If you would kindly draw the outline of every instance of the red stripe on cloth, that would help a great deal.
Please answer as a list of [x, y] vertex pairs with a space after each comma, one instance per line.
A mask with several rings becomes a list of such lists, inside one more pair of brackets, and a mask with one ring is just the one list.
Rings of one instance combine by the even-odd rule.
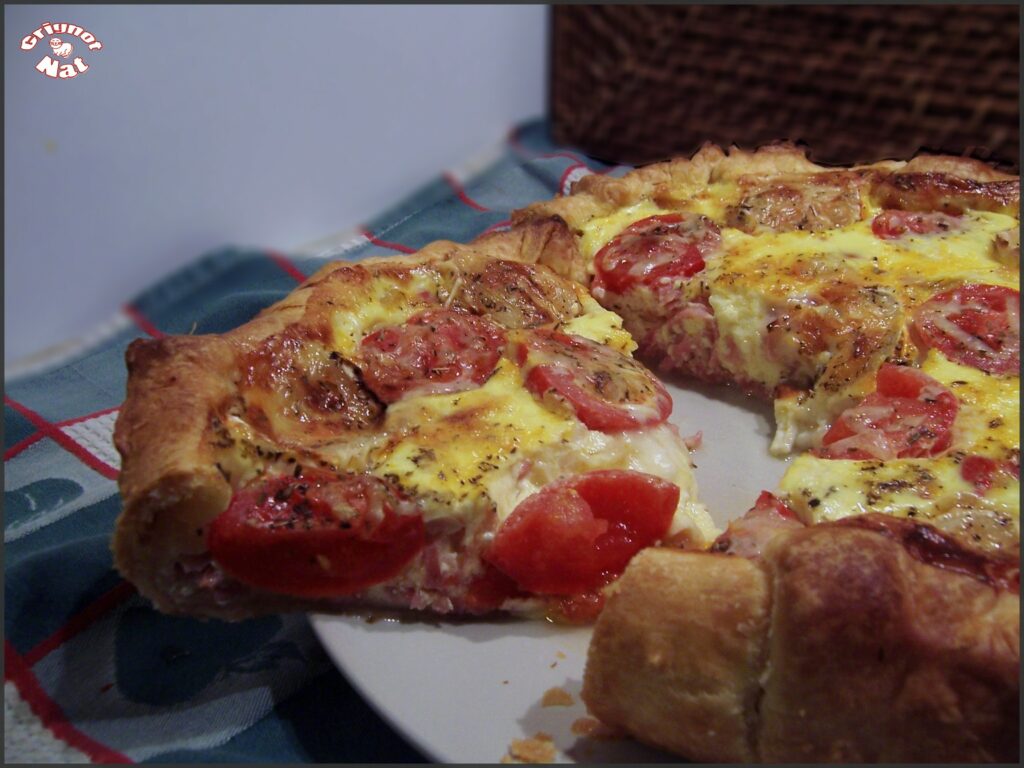
[[529, 159], [548, 159], [563, 158], [568, 159], [581, 166], [585, 167], [593, 173], [601, 175], [605, 175], [618, 168], [624, 167], [620, 165], [613, 166], [600, 170], [591, 167], [586, 163], [585, 159], [578, 155], [567, 151], [561, 151], [550, 153], [539, 153], [533, 152], [525, 148], [520, 142], [518, 138], [518, 127], [511, 129], [508, 138], [508, 143], [517, 153]]
[[454, 176], [446, 172], [442, 176], [456, 194], [459, 200], [475, 210], [482, 212], [488, 212], [490, 209], [477, 203], [469, 197], [462, 186]]
[[489, 234], [503, 227], [508, 227], [512, 224], [511, 220], [506, 219], [495, 223], [486, 228], [478, 237], [482, 237]]
[[93, 762], [106, 764], [115, 763], [132, 763], [133, 761], [125, 755], [95, 740], [76, 728], [68, 719], [57, 703], [45, 692], [31, 668], [12, 646], [6, 638], [4, 642], [5, 679], [11, 681], [39, 720], [60, 740], [86, 754]]
[[88, 414], [63, 421], [54, 423], [55, 426], [60, 427], [70, 426], [75, 424], [115, 412], [119, 410], [121, 406], [117, 405]]
[[74, 455], [85, 464], [95, 471], [109, 479], [118, 479], [118, 470], [104, 462], [62, 431], [59, 427], [46, 421], [42, 416], [5, 395], [4, 402], [17, 411], [27, 419], [45, 436], [53, 440], [66, 450]]
[[162, 338], [166, 335], [155, 327], [137, 308], [132, 305], [124, 305], [123, 310], [128, 317], [136, 324], [138, 328], [151, 337], [157, 339]]
[[372, 244], [409, 254], [417, 252], [413, 248], [397, 243], [382, 240], [378, 238], [366, 227], [361, 227], [359, 231], [364, 236], [365, 236]]
[[274, 251], [272, 251], [267, 254], [279, 267], [293, 278], [300, 283], [304, 282], [308, 277], [302, 272], [284, 255]]
[[564, 195], [567, 194], [566, 184], [570, 175], [576, 171], [582, 168], [590, 170], [584, 163], [576, 163], [567, 167], [560, 178], [558, 188], [560, 193]]
[[577, 163], [585, 164], [581, 157], [567, 151], [561, 151], [550, 153], [540, 153], [529, 150], [522, 145], [518, 137], [519, 128], [517, 126], [510, 130], [508, 137], [508, 143], [516, 152], [527, 157], [537, 159], [545, 159], [566, 158], [572, 160]]
[[24, 662], [31, 667], [55, 649], [87, 628], [114, 608], [127, 600], [136, 593], [135, 587], [127, 581], [122, 581], [97, 598], [73, 616], [55, 632], [28, 651], [23, 657]]
[[4, 458], [5, 462], [11, 459], [44, 437], [44, 433], [36, 432], [18, 442], [5, 451]]

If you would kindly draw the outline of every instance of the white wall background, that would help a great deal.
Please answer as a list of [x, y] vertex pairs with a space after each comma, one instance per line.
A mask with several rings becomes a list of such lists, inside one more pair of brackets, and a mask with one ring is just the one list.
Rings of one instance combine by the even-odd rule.
[[[548, 12], [544, 6], [165, 6], [6, 6], [5, 11], [5, 364], [83, 333], [160, 276], [209, 249], [228, 243], [286, 249], [339, 231], [367, 219], [421, 183], [499, 140], [511, 124], [544, 112]], [[46, 43], [27, 53], [19, 41], [44, 22], [73, 22], [96, 34], [105, 48], [86, 57], [90, 71], [70, 81], [50, 80], [34, 70]]]

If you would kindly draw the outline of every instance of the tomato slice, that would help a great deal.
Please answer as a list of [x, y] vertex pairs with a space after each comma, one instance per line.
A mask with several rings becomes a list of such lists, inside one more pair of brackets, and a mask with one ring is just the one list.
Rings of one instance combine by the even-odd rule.
[[706, 256], [719, 247], [722, 238], [718, 226], [704, 216], [690, 213], [676, 213], [648, 217], [632, 224], [608, 243], [596, 254], [594, 263], [596, 276], [593, 287], [621, 294], [638, 284], [651, 286], [680, 279], [687, 279], [704, 269]]
[[424, 545], [424, 523], [412, 504], [402, 499], [380, 480], [368, 475], [337, 476], [318, 471], [301, 477], [279, 476], [238, 490], [226, 510], [211, 522], [207, 543], [212, 557], [228, 573], [244, 583], [273, 592], [301, 597], [328, 597], [350, 594], [396, 576]]
[[942, 212], [917, 212], [901, 210], [884, 210], [873, 219], [871, 226], [873, 234], [880, 239], [898, 239], [910, 233], [922, 235], [927, 234], [939, 234], [959, 228], [958, 218]]
[[641, 365], [628, 355], [583, 337], [544, 329], [531, 332], [515, 349], [516, 358], [525, 373], [525, 385], [537, 398], [553, 393], [568, 403], [582, 422], [590, 429], [608, 432], [625, 431], [658, 424], [666, 420], [672, 409], [672, 398], [662, 384]]
[[489, 563], [483, 562], [484, 569], [468, 586], [466, 594], [463, 599], [463, 606], [466, 611], [476, 614], [480, 614], [498, 610], [507, 599], [530, 597], [521, 590], [513, 579]]
[[879, 459], [935, 457], [948, 449], [952, 440], [952, 426], [958, 411], [958, 402], [955, 396], [938, 381], [916, 369], [884, 363], [877, 374], [876, 389], [857, 405], [843, 412], [825, 435], [817, 455], [831, 459]]
[[597, 470], [554, 482], [523, 500], [503, 522], [484, 557], [523, 589], [537, 594], [578, 595], [592, 592], [620, 575], [632, 557], [639, 551], [663, 538], [668, 531], [679, 500], [679, 487], [656, 476], [629, 470]]
[[953, 361], [995, 374], [1019, 374], [1020, 362], [1019, 291], [1008, 287], [983, 284], [968, 283], [951, 290], [937, 294], [920, 306], [914, 315], [913, 328], [925, 346], [937, 349]]
[[1018, 455], [1015, 461], [1000, 461], [992, 458], [979, 455], [967, 455], [960, 464], [960, 470], [962, 478], [973, 485], [982, 496], [993, 486], [1000, 475], [1019, 477], [1020, 468]]
[[489, 320], [466, 312], [439, 308], [426, 310], [413, 316], [404, 325], [383, 327], [364, 337], [360, 345], [363, 378], [367, 386], [385, 403], [392, 403], [410, 394], [431, 394], [455, 392], [478, 387], [486, 381], [494, 371], [506, 342], [504, 330]]
[[760, 556], [767, 542], [782, 530], [803, 527], [803, 524], [789, 506], [768, 491], [763, 491], [757, 499], [754, 506], [741, 518], [730, 522], [725, 532], [719, 536], [711, 546], [709, 551], [749, 558], [756, 558]]

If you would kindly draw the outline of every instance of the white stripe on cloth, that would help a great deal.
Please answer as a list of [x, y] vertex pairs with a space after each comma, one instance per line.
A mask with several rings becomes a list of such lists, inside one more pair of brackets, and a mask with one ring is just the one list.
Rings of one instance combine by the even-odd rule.
[[5, 694], [4, 719], [4, 762], [10, 764], [33, 764], [46, 763], [79, 764], [91, 762], [88, 756], [59, 739], [37, 718], [11, 681], [6, 681], [4, 686]]
[[113, 431], [118, 412], [114, 411], [94, 418], [78, 422], [67, 426], [61, 427], [61, 431], [79, 444], [94, 456], [110, 466], [119, 470], [121, 465], [120, 456], [113, 445]]
[[[33, 444], [4, 464], [5, 520], [4, 543], [8, 544], [108, 498], [118, 492], [116, 483], [98, 474], [64, 449], [57, 446], [50, 440], [44, 439]], [[16, 513], [19, 519], [11, 520]]]

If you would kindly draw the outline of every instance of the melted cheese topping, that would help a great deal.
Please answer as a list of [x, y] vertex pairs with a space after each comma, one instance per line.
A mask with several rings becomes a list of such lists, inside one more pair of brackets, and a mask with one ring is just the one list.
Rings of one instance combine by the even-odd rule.
[[392, 437], [388, 446], [370, 456], [370, 471], [380, 476], [390, 476], [416, 496], [432, 496], [443, 503], [436, 512], [444, 514], [446, 505], [456, 515], [466, 514], [472, 509], [491, 500], [487, 492], [492, 476], [511, 462], [536, 455], [546, 446], [566, 441], [573, 428], [574, 419], [546, 408], [524, 388], [518, 366], [502, 358], [494, 375], [480, 388], [464, 392], [404, 398], [388, 407], [383, 430]]
[[508, 471], [497, 473], [490, 479], [489, 495], [496, 500], [499, 519], [503, 519], [525, 498], [558, 478], [598, 469], [628, 469], [654, 475], [675, 483], [680, 489], [680, 501], [669, 532], [671, 536], [686, 530], [697, 543], [711, 543], [718, 532], [706, 509], [696, 501], [697, 490], [689, 460], [682, 460], [679, 437], [671, 426], [663, 424], [642, 430], [610, 434], [589, 430], [579, 424], [556, 446], [545, 453], [542, 461], [522, 460], [510, 467]]
[[959, 398], [960, 406], [953, 428], [952, 448], [935, 459], [895, 459], [887, 462], [825, 459], [806, 454], [793, 460], [781, 481], [780, 489], [799, 516], [807, 523], [827, 521], [872, 511], [933, 520], [955, 507], [982, 507], [1006, 518], [1015, 530], [1019, 530], [1019, 480], [1008, 478], [981, 495], [961, 474], [960, 464], [965, 455], [978, 455], [1004, 461], [1019, 451], [1019, 377], [997, 376], [949, 361], [939, 352], [931, 350], [921, 369], [942, 383]]
[[357, 300], [348, 302], [345, 311], [332, 313], [331, 320], [334, 348], [344, 356], [351, 358], [357, 353], [360, 340], [378, 327], [403, 323], [410, 317], [426, 307], [425, 303], [417, 303], [414, 298], [418, 295], [431, 298], [437, 296], [439, 287], [437, 274], [429, 270], [414, 270], [406, 276], [406, 284], [398, 287], [393, 280], [373, 279], [361, 291]]
[[[679, 485], [680, 498], [670, 533], [688, 532], [695, 543], [708, 544], [718, 533], [706, 510], [696, 500], [696, 489], [687, 449], [675, 431], [664, 425], [611, 435], [587, 429], [569, 409], [556, 410], [545, 406], [525, 388], [521, 368], [504, 356], [491, 377], [481, 387], [454, 393], [411, 395], [387, 406], [383, 423], [374, 429], [348, 434], [338, 441], [307, 448], [307, 452], [337, 468], [369, 473], [393, 481], [421, 502], [425, 521], [453, 517], [468, 523], [494, 510], [500, 523], [523, 499], [557, 479], [596, 469], [632, 469], [653, 474]], [[379, 278], [358, 287], [359, 301], [346, 301], [346, 308], [330, 315], [334, 348], [345, 356], [355, 358], [362, 338], [381, 326], [400, 324], [421, 308], [412, 297], [438, 296], [437, 280], [417, 273], [397, 287], [393, 279]], [[580, 290], [581, 314], [561, 324], [562, 331], [588, 338], [629, 355], [637, 346], [619, 318]], [[267, 451], [248, 450], [224, 459], [222, 466], [237, 477], [253, 477], [266, 463]], [[259, 444], [259, 437], [243, 418], [231, 417], [226, 425], [231, 435], [250, 447]], [[508, 331], [510, 343], [519, 331]]]
[[568, 334], [581, 336], [608, 346], [629, 355], [638, 347], [632, 337], [623, 327], [622, 319], [618, 315], [603, 308], [591, 297], [587, 296], [582, 302], [585, 313], [562, 324], [560, 330]]
[[[734, 228], [722, 226], [722, 249], [706, 257], [706, 268], [680, 288], [686, 300], [705, 292], [714, 313], [716, 330], [715, 359], [735, 380], [751, 384], [770, 392], [782, 383], [813, 382], [825, 369], [834, 351], [827, 349], [810, 352], [798, 349], [796, 343], [773, 347], [767, 343], [769, 324], [798, 304], [812, 312], [823, 312], [820, 290], [842, 284], [890, 294], [904, 308], [892, 323], [905, 324], [908, 309], [956, 283], [973, 282], [1019, 287], [1019, 270], [994, 256], [992, 247], [998, 234], [1018, 227], [1017, 219], [1000, 213], [966, 211], [951, 231], [930, 235], [909, 235], [896, 239], [881, 239], [873, 234], [870, 221], [880, 210], [863, 201], [860, 220], [846, 226], [822, 231], [762, 231], [752, 235]], [[671, 210], [646, 200], [610, 214], [582, 223], [579, 246], [592, 272], [593, 255], [627, 227], [645, 217], [682, 210], [703, 214], [722, 225], [729, 207], [737, 203], [743, 191], [735, 182], [716, 183], [687, 198], [687, 190], [678, 190]], [[781, 455], [817, 444], [830, 417], [864, 393], [864, 381], [850, 380], [848, 390], [819, 393], [819, 397], [779, 400], [776, 405], [777, 430], [771, 453]]]

